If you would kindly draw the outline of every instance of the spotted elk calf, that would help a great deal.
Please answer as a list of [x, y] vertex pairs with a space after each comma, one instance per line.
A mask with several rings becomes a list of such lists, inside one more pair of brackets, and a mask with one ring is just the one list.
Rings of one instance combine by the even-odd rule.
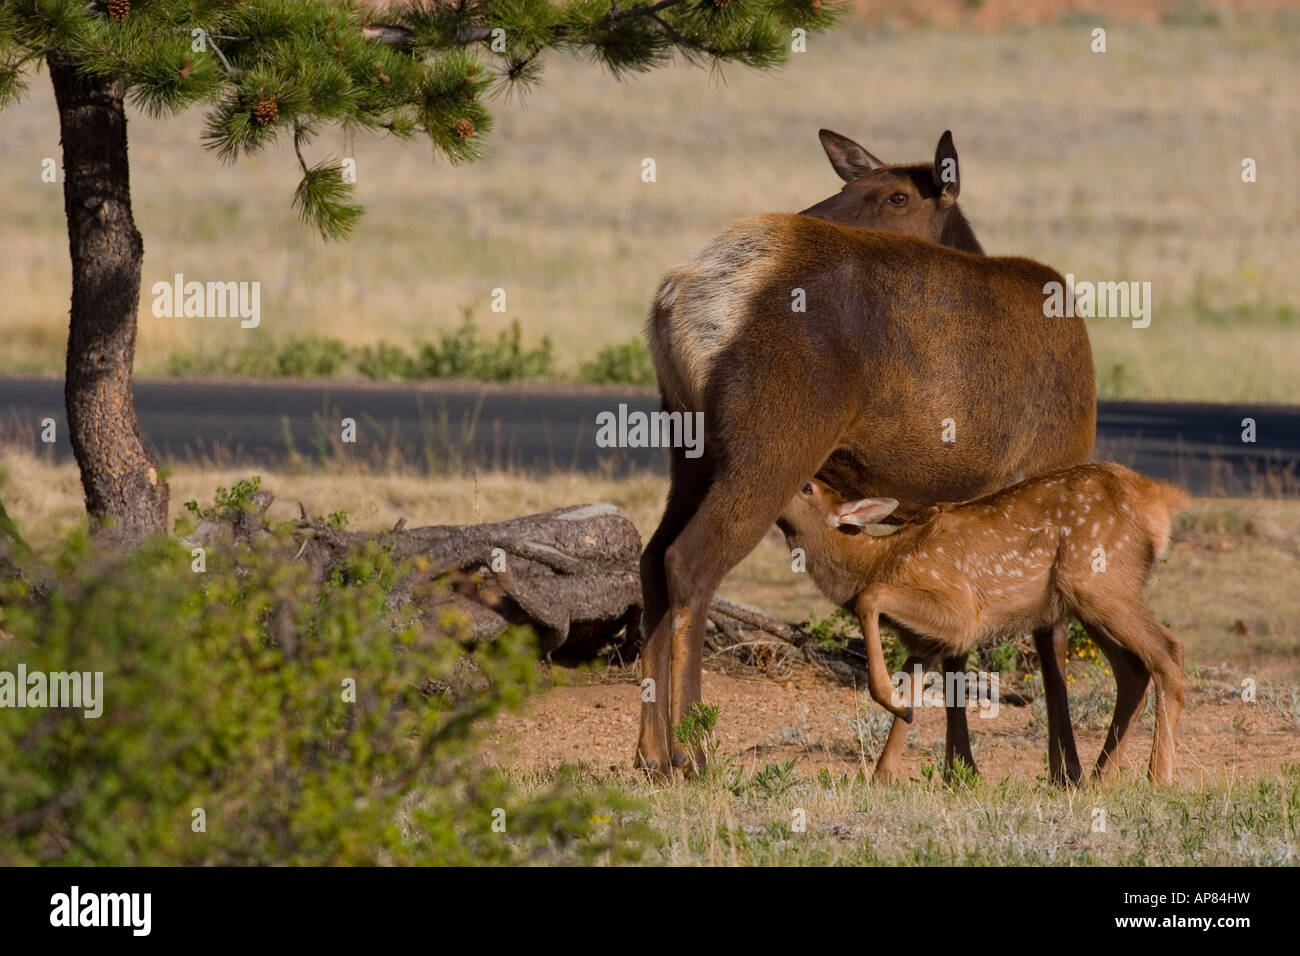
[[1075, 467], [1025, 481], [998, 492], [960, 504], [933, 506], [885, 536], [861, 533], [897, 508], [893, 498], [844, 499], [819, 480], [809, 480], [787, 505], [779, 522], [790, 546], [805, 549], [808, 570], [816, 584], [832, 600], [859, 616], [866, 645], [870, 695], [896, 717], [875, 771], [877, 778], [895, 777], [918, 689], [910, 686], [911, 701], [895, 699], [881, 647], [880, 618], [897, 623], [910, 656], [906, 668], [965, 653], [1009, 633], [1046, 629], [1063, 631], [1068, 613], [1077, 617], [1111, 663], [1118, 687], [1114, 716], [1094, 772], [1099, 781], [1113, 774], [1153, 676], [1156, 690], [1155, 734], [1148, 775], [1157, 785], [1171, 781], [1174, 735], [1184, 702], [1182, 643], [1147, 610], [1141, 594], [1156, 560], [1168, 544], [1172, 513], [1186, 505], [1187, 497], [1180, 489], [1108, 462]]

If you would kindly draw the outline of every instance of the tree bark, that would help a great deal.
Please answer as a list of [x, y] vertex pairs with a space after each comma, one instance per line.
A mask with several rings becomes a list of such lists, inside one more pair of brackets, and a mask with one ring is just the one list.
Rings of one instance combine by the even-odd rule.
[[123, 83], [82, 78], [72, 66], [51, 55], [48, 64], [59, 112], [64, 175], [64, 193], [72, 272], [72, 291], [65, 385], [65, 400], [71, 441], [81, 477], [88, 513], [95, 531], [129, 544], [166, 527], [169, 490], [144, 442], [134, 408], [132, 381], [143, 244], [132, 217]]

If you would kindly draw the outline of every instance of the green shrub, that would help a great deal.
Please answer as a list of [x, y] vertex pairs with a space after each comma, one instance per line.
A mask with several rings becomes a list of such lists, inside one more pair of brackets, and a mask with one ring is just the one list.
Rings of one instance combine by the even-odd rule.
[[548, 788], [521, 794], [506, 776], [473, 765], [469, 755], [482, 727], [503, 707], [516, 705], [537, 682], [531, 632], [516, 628], [465, 655], [451, 620], [421, 630], [408, 608], [388, 606], [401, 572], [376, 545], [353, 555], [328, 583], [311, 584], [305, 564], [285, 560], [283, 539], [252, 547], [208, 548], [206, 573], [194, 573], [190, 550], [160, 536], [127, 555], [104, 552], [83, 536], [74, 536], [40, 569], [25, 558], [26, 577], [0, 581], [4, 628], [13, 638], [0, 644], [0, 672], [103, 672], [102, 717], [86, 718], [82, 709], [0, 708], [0, 865], [500, 863], [635, 858], [647, 832], [629, 798], [561, 776]]
[[1089, 636], [1080, 622], [1072, 619], [1068, 622], [1067, 639], [1067, 659], [1083, 661], [1095, 664], [1100, 663], [1101, 659], [1099, 649]]
[[978, 663], [986, 670], [1001, 674], [1009, 674], [1017, 670], [1022, 654], [1015, 642], [1008, 640], [1002, 640], [998, 644], [979, 648]]
[[242, 479], [235, 482], [230, 490], [219, 485], [214, 494], [214, 502], [212, 507], [201, 507], [196, 500], [185, 501], [185, 507], [190, 514], [213, 521], [219, 521], [233, 516], [235, 512], [251, 509], [254, 496], [259, 489], [261, 480], [260, 476], [253, 476], [248, 479]]
[[319, 336], [290, 337], [280, 345], [276, 360], [276, 374], [281, 377], [330, 377], [338, 374], [345, 366], [349, 357], [349, 350], [345, 343], [338, 339]]
[[415, 378], [415, 365], [411, 357], [400, 347], [382, 341], [379, 345], [363, 347], [357, 354], [356, 365], [359, 373], [369, 379], [381, 381], [400, 381]]
[[[833, 654], [848, 647], [851, 639], [862, 640], [861, 626], [856, 617], [843, 609], [836, 607], [829, 618], [810, 617], [807, 629], [817, 641], [820, 649], [826, 653]], [[881, 644], [889, 675], [900, 673], [908, 658], [908, 652], [891, 625], [881, 621]]]
[[637, 336], [621, 344], [608, 346], [601, 349], [594, 360], [583, 363], [580, 372], [580, 379], [585, 382], [600, 384], [654, 385], [657, 379], [651, 358], [643, 340]]
[[484, 339], [469, 309], [465, 310], [463, 323], [436, 342], [426, 342], [419, 347], [413, 365], [414, 375], [419, 378], [468, 378], [493, 381], [511, 381], [551, 377], [554, 373], [553, 345], [548, 338], [543, 338], [539, 346], [529, 349], [523, 348], [521, 324], [513, 319], [509, 330], [499, 333], [495, 341]]

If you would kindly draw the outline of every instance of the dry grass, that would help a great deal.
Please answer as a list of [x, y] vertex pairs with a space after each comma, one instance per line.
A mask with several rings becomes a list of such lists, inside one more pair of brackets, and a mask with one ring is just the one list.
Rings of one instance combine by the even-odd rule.
[[[1294, 303], [1300, 300], [1300, 181], [1292, 174], [1300, 154], [1294, 30], [1243, 25], [1210, 29], [1112, 24], [1109, 54], [1092, 54], [1082, 23], [984, 33], [872, 30], [850, 22], [772, 77], [730, 68], [723, 81], [702, 71], [674, 67], [621, 84], [584, 65], [551, 58], [545, 85], [523, 105], [502, 103], [490, 158], [454, 171], [422, 150], [371, 137], [323, 136], [313, 152], [355, 156], [367, 216], [352, 243], [326, 247], [295, 222], [289, 201], [297, 177], [287, 149], [224, 168], [199, 147], [200, 113], [164, 122], [132, 116], [133, 197], [146, 248], [145, 285], [173, 276], [263, 281], [262, 328], [235, 334], [232, 321], [157, 319], [142, 305], [138, 370], [159, 372], [169, 353], [221, 348], [240, 336], [335, 335], [351, 343], [410, 341], [456, 325], [460, 303], [472, 304], [490, 332], [517, 315], [530, 336], [551, 335], [566, 372], [603, 345], [636, 336], [659, 275], [733, 218], [762, 210], [803, 208], [838, 186], [815, 140], [819, 125], [840, 129], [890, 160], [928, 157], [939, 132], [952, 127], [963, 160], [964, 204], [991, 253], [1031, 255], [1081, 277], [1151, 281], [1156, 308], [1151, 328], [1134, 331], [1123, 320], [1095, 320], [1091, 331], [1105, 394], [1226, 400], [1294, 400], [1294, 367], [1300, 344]], [[60, 188], [38, 181], [41, 158], [59, 155], [57, 121], [43, 73], [24, 102], [0, 116], [0, 184], [6, 207], [0, 254], [6, 264], [7, 334], [0, 346], [0, 369], [57, 371], [66, 335], [68, 271]], [[1259, 161], [1259, 183], [1240, 183], [1241, 157]], [[508, 290], [508, 314], [488, 312], [490, 290]], [[657, 160], [658, 182], [640, 182], [642, 157]]]
[[665, 842], [650, 859], [676, 865], [1118, 865], [1276, 865], [1296, 862], [1300, 765], [1271, 780], [1218, 781], [1154, 790], [1140, 780], [1102, 790], [1064, 791], [1014, 778], [946, 787], [936, 777], [882, 788], [851, 777], [817, 777], [772, 766], [753, 773], [719, 775], [696, 785], [648, 791], [649, 817]]

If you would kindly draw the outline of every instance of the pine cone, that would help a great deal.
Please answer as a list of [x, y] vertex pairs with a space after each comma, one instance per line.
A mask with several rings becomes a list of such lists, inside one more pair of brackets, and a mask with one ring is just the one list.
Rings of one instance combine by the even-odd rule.
[[130, 12], [130, 0], [108, 0], [107, 5], [107, 9], [110, 16], [115, 20], [120, 22], [125, 20], [128, 16]]
[[452, 131], [458, 139], [465, 140], [472, 138], [475, 134], [475, 127], [472, 121], [466, 118], [462, 118], [457, 120], [453, 126]]
[[278, 118], [278, 105], [275, 96], [258, 102], [254, 108], [253, 115], [259, 126], [266, 127], [275, 123]]

